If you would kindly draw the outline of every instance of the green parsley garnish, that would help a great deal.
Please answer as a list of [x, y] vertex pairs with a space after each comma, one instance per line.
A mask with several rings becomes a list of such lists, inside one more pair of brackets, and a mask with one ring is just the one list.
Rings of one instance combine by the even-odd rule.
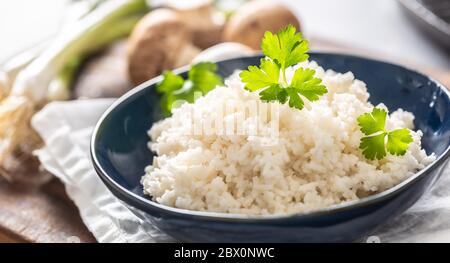
[[371, 113], [366, 113], [359, 116], [357, 120], [361, 130], [366, 136], [361, 138], [360, 149], [362, 149], [364, 156], [368, 159], [372, 160], [376, 159], [380, 160], [386, 156], [386, 149], [390, 154], [400, 156], [405, 154], [410, 144], [413, 140], [409, 130], [405, 128], [388, 131], [385, 128], [387, 113], [384, 109], [378, 108], [374, 108]]
[[156, 87], [157, 91], [163, 95], [160, 102], [164, 114], [169, 115], [174, 107], [180, 106], [181, 102], [186, 102], [193, 103], [197, 97], [204, 95], [217, 86], [223, 84], [223, 80], [221, 76], [217, 74], [217, 65], [210, 62], [202, 62], [192, 66], [188, 73], [188, 79], [184, 80], [181, 76], [175, 74], [171, 71], [167, 71], [163, 73], [163, 79]]
[[250, 91], [254, 91], [263, 89], [259, 94], [262, 101], [277, 101], [283, 104], [289, 101], [289, 106], [301, 110], [304, 106], [304, 98], [310, 101], [316, 101], [321, 96], [327, 92], [326, 87], [321, 84], [322, 80], [318, 78], [314, 77], [315, 70], [311, 69], [298, 68], [294, 73], [292, 80], [288, 82], [286, 76], [286, 69], [308, 59], [308, 41], [302, 38], [301, 34], [297, 32], [294, 26], [290, 25], [274, 35], [270, 32], [266, 32], [262, 41], [261, 47], [266, 58], [261, 59], [259, 67], [255, 66], [251, 66], [240, 74], [241, 79], [245, 84], [245, 88]]

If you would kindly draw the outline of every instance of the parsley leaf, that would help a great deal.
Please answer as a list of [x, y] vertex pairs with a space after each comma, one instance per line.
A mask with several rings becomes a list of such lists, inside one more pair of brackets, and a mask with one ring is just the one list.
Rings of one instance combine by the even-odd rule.
[[405, 129], [397, 129], [388, 133], [387, 145], [387, 149], [389, 153], [400, 156], [405, 154], [407, 149], [409, 145], [413, 140], [409, 132], [409, 130]]
[[385, 124], [387, 115], [387, 111], [383, 109], [379, 108], [374, 108], [371, 113], [366, 113], [360, 116], [359, 116], [357, 120], [362, 132], [366, 135], [370, 135], [377, 132], [382, 131], [384, 131]]
[[306, 69], [300, 68], [296, 70], [292, 79], [291, 86], [299, 93], [311, 101], [315, 101], [319, 99], [319, 97], [326, 93], [328, 91], [324, 85], [321, 85], [321, 79], [314, 77], [315, 71], [311, 69]]
[[304, 104], [304, 102], [298, 94], [298, 91], [294, 88], [288, 87], [286, 90], [289, 96], [289, 106], [295, 108], [299, 109], [301, 110], [303, 108]]
[[308, 41], [303, 39], [301, 33], [296, 32], [296, 27], [289, 25], [283, 29], [275, 35], [269, 31], [265, 32], [264, 37], [262, 41], [261, 48], [264, 54], [280, 65], [280, 67], [284, 69], [288, 67], [299, 63], [300, 62], [307, 60], [309, 56], [305, 53], [308, 51]]
[[371, 113], [366, 113], [359, 116], [357, 120], [361, 130], [367, 136], [363, 136], [361, 139], [360, 147], [363, 151], [364, 156], [368, 159], [372, 160], [376, 159], [380, 160], [386, 156], [386, 149], [391, 154], [400, 156], [405, 154], [410, 144], [413, 140], [409, 130], [405, 128], [391, 131], [386, 131], [385, 127], [387, 115], [387, 111], [380, 108], [374, 108]]
[[240, 76], [242, 81], [246, 84], [245, 88], [250, 91], [255, 91], [265, 87], [279, 84], [280, 69], [277, 64], [270, 60], [265, 59], [261, 59], [260, 67], [253, 66], [249, 66], [248, 70], [241, 72]]
[[361, 140], [360, 149], [364, 150], [363, 151], [364, 156], [368, 159], [372, 160], [376, 159], [380, 160], [386, 156], [385, 143], [385, 138], [386, 134], [382, 133], [381, 134], [363, 137]]
[[202, 62], [197, 64], [192, 67], [188, 74], [188, 78], [193, 84], [193, 89], [196, 90], [201, 91], [204, 95], [214, 88], [223, 84], [222, 77], [216, 73], [217, 69], [217, 65], [215, 63], [207, 62]]
[[261, 100], [266, 102], [277, 101], [283, 104], [289, 101], [289, 106], [301, 110], [304, 106], [304, 99], [311, 101], [316, 101], [321, 96], [327, 92], [326, 87], [321, 84], [321, 79], [314, 77], [316, 70], [299, 68], [295, 72], [290, 84], [287, 80], [286, 75], [286, 69], [308, 59], [308, 42], [302, 38], [301, 34], [297, 32], [295, 26], [289, 25], [276, 34], [270, 32], [266, 32], [262, 41], [261, 48], [267, 58], [261, 60], [259, 67], [255, 66], [249, 66], [247, 70], [241, 72], [240, 76], [243, 83], [245, 83], [245, 88], [250, 91], [255, 91], [263, 89], [259, 94]]
[[270, 101], [280, 100], [281, 92], [284, 90], [278, 84], [274, 84], [260, 92], [260, 99], [263, 101], [269, 102]]
[[167, 93], [176, 90], [181, 89], [184, 83], [184, 81], [182, 77], [177, 75], [170, 71], [164, 72], [163, 79], [164, 80], [159, 83], [158, 83], [156, 88], [158, 92], [163, 93]]
[[193, 103], [198, 95], [204, 95], [216, 87], [223, 84], [223, 80], [221, 76], [216, 73], [217, 69], [217, 65], [210, 62], [202, 62], [192, 66], [188, 73], [188, 79], [184, 80], [182, 77], [175, 74], [171, 71], [167, 71], [163, 73], [163, 80], [156, 85], [156, 90], [163, 95], [160, 101], [162, 110], [165, 115], [169, 115], [174, 107], [178, 107], [184, 102]]

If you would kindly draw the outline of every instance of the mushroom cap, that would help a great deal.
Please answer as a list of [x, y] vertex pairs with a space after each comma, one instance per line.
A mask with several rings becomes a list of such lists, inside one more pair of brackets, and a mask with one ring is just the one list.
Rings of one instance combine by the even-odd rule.
[[188, 28], [176, 12], [169, 9], [165, 9], [161, 8], [153, 11], [142, 18], [135, 27], [129, 38], [127, 46], [128, 63], [128, 69], [130, 78], [134, 84], [139, 84], [147, 80], [160, 74], [165, 70], [171, 69], [179, 63], [178, 55], [182, 52], [186, 45], [190, 45], [192, 36]]
[[189, 7], [191, 8], [175, 8], [175, 9], [191, 31], [193, 36], [193, 44], [199, 48], [204, 49], [212, 46], [222, 41], [222, 36], [225, 23], [225, 16], [221, 13], [215, 10], [214, 6], [210, 3], [207, 2], [200, 5]]
[[288, 8], [281, 4], [271, 1], [264, 0], [266, 1], [251, 1], [243, 5], [228, 22], [224, 30], [224, 36], [225, 41], [238, 42], [248, 46], [256, 50], [260, 50], [260, 44], [266, 30], [267, 31], [276, 32], [287, 25], [291, 24], [300, 30], [300, 22], [292, 12]]

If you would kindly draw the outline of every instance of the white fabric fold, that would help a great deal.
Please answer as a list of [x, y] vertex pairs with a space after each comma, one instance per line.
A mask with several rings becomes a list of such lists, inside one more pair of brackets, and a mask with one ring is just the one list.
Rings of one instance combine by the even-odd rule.
[[[98, 99], [94, 100], [82, 100], [63, 102], [54, 102], [49, 104], [33, 117], [32, 125], [43, 139], [45, 143], [45, 147], [35, 152], [44, 168], [60, 179], [65, 185], [67, 193], [79, 209], [83, 221], [99, 242], [162, 242], [173, 241], [169, 237], [150, 225], [145, 225], [105, 187], [95, 172], [89, 157], [89, 147], [90, 137], [94, 126], [101, 115], [113, 101], [112, 99]], [[405, 213], [399, 217], [385, 224], [375, 232], [376, 240], [383, 242], [450, 242], [450, 170], [447, 166], [438, 185]]]
[[79, 209], [83, 221], [99, 242], [154, 242], [158, 240], [169, 240], [156, 229], [144, 231], [142, 227], [142, 222], [135, 215], [110, 193], [95, 173], [89, 157], [89, 142], [93, 127], [100, 116], [113, 101], [109, 99], [89, 100], [66, 102], [55, 102], [48, 105], [41, 111], [33, 117], [32, 122], [33, 126], [43, 139], [45, 143], [45, 147], [35, 152], [44, 168], [60, 179], [65, 185], [67, 193]]

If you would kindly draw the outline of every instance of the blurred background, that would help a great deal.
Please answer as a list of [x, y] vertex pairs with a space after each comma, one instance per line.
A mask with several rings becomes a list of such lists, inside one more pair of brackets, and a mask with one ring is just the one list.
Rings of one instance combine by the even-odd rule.
[[[432, 33], [427, 34], [431, 29], [420, 30], [420, 18], [413, 18], [398, 1], [394, 0], [298, 0], [283, 0], [298, 16], [303, 26], [303, 30], [308, 37], [314, 37], [351, 47], [360, 48], [421, 65], [450, 69], [450, 58], [448, 49], [433, 38]], [[0, 62], [20, 51], [50, 37], [57, 32], [63, 22], [71, 14], [67, 7], [74, 1], [64, 0], [21, 0], [9, 1], [1, 0], [0, 5], [0, 33], [1, 37], [0, 50]], [[424, 0], [446, 14], [446, 19], [449, 19], [450, 7], [450, 0]], [[404, 1], [414, 5], [415, 0]], [[422, 12], [423, 19], [428, 14]], [[449, 28], [447, 23], [447, 34]]]

